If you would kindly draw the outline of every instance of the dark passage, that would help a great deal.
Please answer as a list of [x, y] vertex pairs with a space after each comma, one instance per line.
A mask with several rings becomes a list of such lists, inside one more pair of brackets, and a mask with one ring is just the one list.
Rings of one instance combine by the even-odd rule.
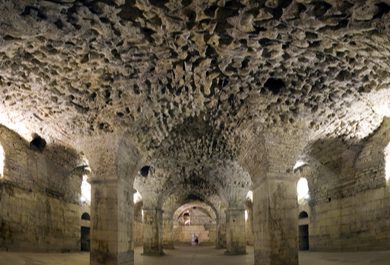
[[81, 251], [90, 251], [90, 228], [88, 227], [81, 227]]
[[299, 228], [299, 250], [309, 250], [309, 226], [307, 225], [300, 225]]

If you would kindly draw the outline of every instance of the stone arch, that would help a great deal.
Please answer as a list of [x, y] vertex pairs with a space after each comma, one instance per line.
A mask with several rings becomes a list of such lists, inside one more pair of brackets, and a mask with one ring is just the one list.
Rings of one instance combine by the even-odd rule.
[[174, 211], [173, 216], [172, 216], [174, 220], [177, 220], [184, 211], [189, 208], [194, 207], [198, 207], [206, 210], [211, 218], [217, 221], [218, 217], [218, 213], [214, 206], [206, 202], [200, 201], [196, 201], [192, 202], [188, 202], [182, 205]]
[[[173, 215], [174, 226], [175, 236], [176, 234], [175, 242], [185, 243], [189, 244], [193, 238], [191, 237], [194, 235], [198, 236], [200, 244], [215, 244], [217, 240], [217, 230], [218, 214], [215, 208], [207, 203], [200, 201], [192, 201], [184, 204], [177, 208]], [[182, 220], [184, 213], [189, 213], [189, 218], [191, 218], [191, 223], [187, 225], [183, 225]], [[199, 220], [193, 219], [194, 218], [193, 214], [196, 214], [196, 218], [200, 216], [206, 216], [206, 219], [203, 218]]]

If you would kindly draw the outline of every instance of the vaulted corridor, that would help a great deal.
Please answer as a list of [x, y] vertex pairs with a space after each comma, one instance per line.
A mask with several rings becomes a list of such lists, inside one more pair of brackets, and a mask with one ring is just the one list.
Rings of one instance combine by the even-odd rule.
[[196, 264], [300, 265], [381, 264], [387, 260], [390, 247], [390, 0], [11, 0], [0, 0], [0, 261], [1, 265], [81, 264], [86, 265]]

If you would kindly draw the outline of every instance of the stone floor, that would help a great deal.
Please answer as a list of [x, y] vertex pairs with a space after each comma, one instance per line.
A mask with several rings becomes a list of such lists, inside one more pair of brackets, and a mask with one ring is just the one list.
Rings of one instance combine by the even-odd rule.
[[[136, 265], [152, 265], [156, 264], [163, 265], [173, 264], [180, 265], [200, 265], [211, 264], [216, 265], [220, 264], [227, 265], [253, 265], [253, 249], [248, 247], [248, 255], [242, 256], [230, 256], [228, 257], [223, 255], [223, 250], [217, 250], [212, 247], [178, 247], [176, 250], [165, 250], [167, 255], [163, 257], [149, 257], [141, 256], [141, 248], [136, 248]], [[390, 251], [377, 251], [375, 252], [341, 253], [300, 252], [300, 265], [358, 265], [390, 265]], [[0, 252], [0, 265], [88, 265], [89, 257], [88, 253], [55, 254], [23, 253]]]

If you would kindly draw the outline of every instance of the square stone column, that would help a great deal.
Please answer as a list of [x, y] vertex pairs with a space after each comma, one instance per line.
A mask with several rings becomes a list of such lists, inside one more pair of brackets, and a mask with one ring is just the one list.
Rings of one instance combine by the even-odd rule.
[[163, 232], [163, 218], [162, 220], [163, 210], [156, 208], [143, 208], [144, 215], [143, 228], [144, 229], [143, 248], [143, 255], [155, 256], [159, 256], [164, 255], [163, 248], [162, 240]]
[[111, 179], [113, 180], [91, 180], [92, 191], [91, 210], [91, 242], [90, 265], [130, 265], [134, 264], [134, 255], [132, 237], [133, 233], [132, 228], [133, 212], [132, 189], [130, 183], [124, 180]]
[[88, 165], [92, 171], [89, 181], [91, 185], [91, 240], [90, 265], [130, 265], [134, 264], [133, 227], [133, 182], [139, 168], [139, 164], [141, 160], [141, 156], [138, 150], [131, 141], [131, 137], [125, 133], [119, 132], [118, 133], [108, 134], [80, 140], [80, 147], [85, 154], [88, 161]]
[[288, 179], [288, 176], [283, 179], [264, 179], [254, 190], [253, 213], [254, 221], [253, 226], [255, 239], [255, 265], [298, 265], [298, 209], [295, 178]]
[[226, 225], [225, 221], [220, 219], [218, 224], [217, 225], [217, 230], [216, 243], [216, 247], [217, 249], [221, 249], [226, 248]]
[[241, 209], [229, 208], [226, 212], [226, 247], [227, 249], [225, 253], [227, 255], [239, 255], [246, 254], [246, 245], [245, 222], [245, 209]]
[[163, 216], [163, 248], [168, 249], [174, 249], [174, 245], [173, 226], [173, 214], [171, 213], [165, 213], [164, 211]]

